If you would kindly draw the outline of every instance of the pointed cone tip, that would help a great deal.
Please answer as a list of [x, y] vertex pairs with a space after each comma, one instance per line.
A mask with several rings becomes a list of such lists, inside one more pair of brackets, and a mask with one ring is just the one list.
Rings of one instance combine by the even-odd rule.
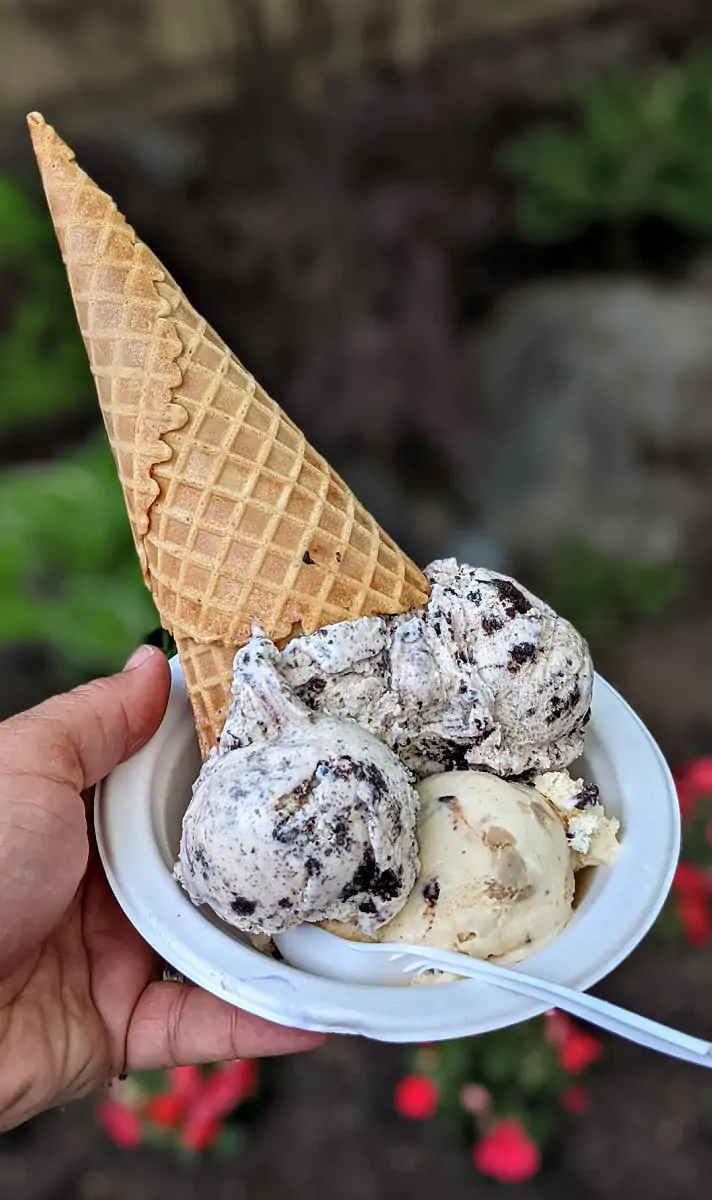
[[49, 165], [51, 153], [57, 154], [67, 162], [75, 162], [75, 156], [70, 147], [61, 139], [52, 126], [48, 124], [42, 114], [38, 112], [30, 112], [27, 117], [27, 123], [35, 154], [41, 172], [43, 175], [45, 166]]
[[49, 128], [42, 114], [38, 112], [30, 112], [27, 117], [27, 123], [29, 132], [36, 152], [42, 143], [46, 140]]

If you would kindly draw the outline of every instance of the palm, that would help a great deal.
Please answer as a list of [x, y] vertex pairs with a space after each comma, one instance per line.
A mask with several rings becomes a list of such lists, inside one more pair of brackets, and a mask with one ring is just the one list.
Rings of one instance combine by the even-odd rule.
[[164, 983], [154, 977], [155, 956], [125, 919], [110, 891], [89, 836], [91, 821], [82, 789], [91, 786], [147, 741], [159, 724], [168, 698], [169, 674], [165, 658], [148, 654], [143, 666], [75, 690], [0, 725], [0, 1077], [0, 1129], [8, 1128], [43, 1108], [87, 1092], [125, 1068], [135, 1070], [293, 1051], [317, 1044], [320, 1038], [271, 1026], [188, 984]]
[[[64, 879], [52, 891], [49, 912], [65, 905], [68, 886], [76, 879], [68, 907], [40, 947], [17, 966], [0, 988], [5, 1003], [0, 1015], [4, 1065], [22, 1088], [22, 1117], [46, 1105], [51, 1097], [57, 1102], [85, 1093], [119, 1072], [125, 1063], [128, 1027], [139, 997], [151, 979], [154, 956], [125, 919], [108, 888], [100, 868], [93, 861], [84, 875], [88, 847], [82, 809], [77, 805], [71, 831], [65, 829], [63, 840], [75, 849], [65, 860]], [[48, 863], [36, 862], [35, 878], [52, 878]], [[33, 1063], [32, 1078], [23, 1079], [23, 1064]], [[42, 1062], [43, 1070], [38, 1076], [36, 1064]]]

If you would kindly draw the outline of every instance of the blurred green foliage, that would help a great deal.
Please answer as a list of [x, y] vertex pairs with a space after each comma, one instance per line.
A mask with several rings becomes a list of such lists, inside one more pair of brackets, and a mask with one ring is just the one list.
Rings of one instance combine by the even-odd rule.
[[520, 234], [534, 242], [554, 242], [574, 237], [594, 223], [605, 223], [622, 232], [647, 217], [658, 217], [689, 233], [705, 235], [712, 231], [712, 158], [708, 152], [712, 124], [712, 56], [705, 52], [676, 67], [640, 76], [624, 70], [610, 71], [573, 92], [570, 123], [538, 123], [505, 147], [501, 162], [518, 185], [515, 215]]
[[151, 598], [141, 577], [113, 459], [103, 433], [65, 459], [47, 466], [25, 467], [4, 473], [0, 478], [0, 643], [41, 640], [55, 651], [59, 659], [82, 671], [118, 669], [136, 645], [159, 623]]
[[0, 176], [0, 395], [0, 437], [16, 426], [28, 425], [44, 417], [60, 415], [86, 404], [93, 391], [86, 355], [78, 333], [71, 300], [52, 225], [38, 204], [10, 179]]
[[547, 566], [547, 577], [544, 591], [548, 602], [559, 612], [573, 623], [594, 647], [614, 635], [623, 627], [661, 616], [685, 591], [685, 571], [676, 564], [648, 562], [633, 562], [611, 557], [586, 544], [574, 541], [564, 541], [555, 549]]
[[[55, 650], [58, 663], [72, 674], [117, 668], [158, 621], [149, 593], [142, 582], [111, 451], [102, 432], [81, 448], [70, 447], [68, 456], [45, 463], [5, 469], [0, 476], [0, 645], [18, 641], [40, 641]], [[39, 445], [47, 435], [46, 421], [95, 404], [94, 389], [52, 225], [43, 207], [9, 178], [0, 179], [0, 439], [20, 427], [35, 429]]]

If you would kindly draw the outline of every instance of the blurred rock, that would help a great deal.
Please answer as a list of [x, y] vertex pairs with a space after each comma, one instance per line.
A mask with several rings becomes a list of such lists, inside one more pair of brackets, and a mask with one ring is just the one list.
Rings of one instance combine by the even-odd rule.
[[473, 499], [480, 512], [483, 528], [517, 554], [538, 555], [563, 535], [581, 538], [607, 553], [642, 559], [670, 560], [709, 557], [712, 546], [706, 532], [712, 512], [712, 297], [694, 287], [664, 288], [633, 280], [584, 280], [524, 287], [506, 299], [475, 343], [470, 360], [470, 391], [483, 411], [488, 465], [472, 482]]
[[140, 88], [152, 107], [179, 109], [186, 104], [208, 104], [235, 92], [253, 60], [277, 52], [293, 75], [292, 88], [306, 101], [317, 99], [334, 76], [356, 76], [374, 62], [413, 70], [435, 52], [470, 39], [608, 8], [610, 0], [497, 0], [461, 0], [444, 7], [439, 0], [413, 0], [388, 6], [377, 0], [313, 0], [305, 7], [300, 0], [205, 0], [197, 6], [193, 0], [104, 0], [100, 8], [67, 0], [10, 0], [1, 6], [4, 96], [20, 107], [36, 104], [39, 95], [57, 105], [79, 89], [112, 90], [118, 96]]
[[699, 605], [699, 612], [683, 612], [627, 632], [612, 644], [602, 647], [596, 661], [598, 669], [622, 693], [658, 739], [669, 761], [678, 764], [695, 755], [712, 753], [712, 673], [703, 666], [712, 660], [712, 624], [709, 617], [709, 580], [696, 579], [689, 606]]

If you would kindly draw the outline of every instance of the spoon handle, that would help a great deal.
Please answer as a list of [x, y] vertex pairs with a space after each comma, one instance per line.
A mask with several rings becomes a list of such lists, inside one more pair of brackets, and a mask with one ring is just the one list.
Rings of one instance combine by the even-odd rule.
[[650, 1049], [707, 1068], [712, 1067], [712, 1044], [674, 1029], [596, 997], [510, 968], [502, 967], [445, 951], [426, 951], [412, 947], [413, 958], [419, 959], [421, 967], [439, 967], [451, 973], [479, 980], [518, 994], [525, 995]]

